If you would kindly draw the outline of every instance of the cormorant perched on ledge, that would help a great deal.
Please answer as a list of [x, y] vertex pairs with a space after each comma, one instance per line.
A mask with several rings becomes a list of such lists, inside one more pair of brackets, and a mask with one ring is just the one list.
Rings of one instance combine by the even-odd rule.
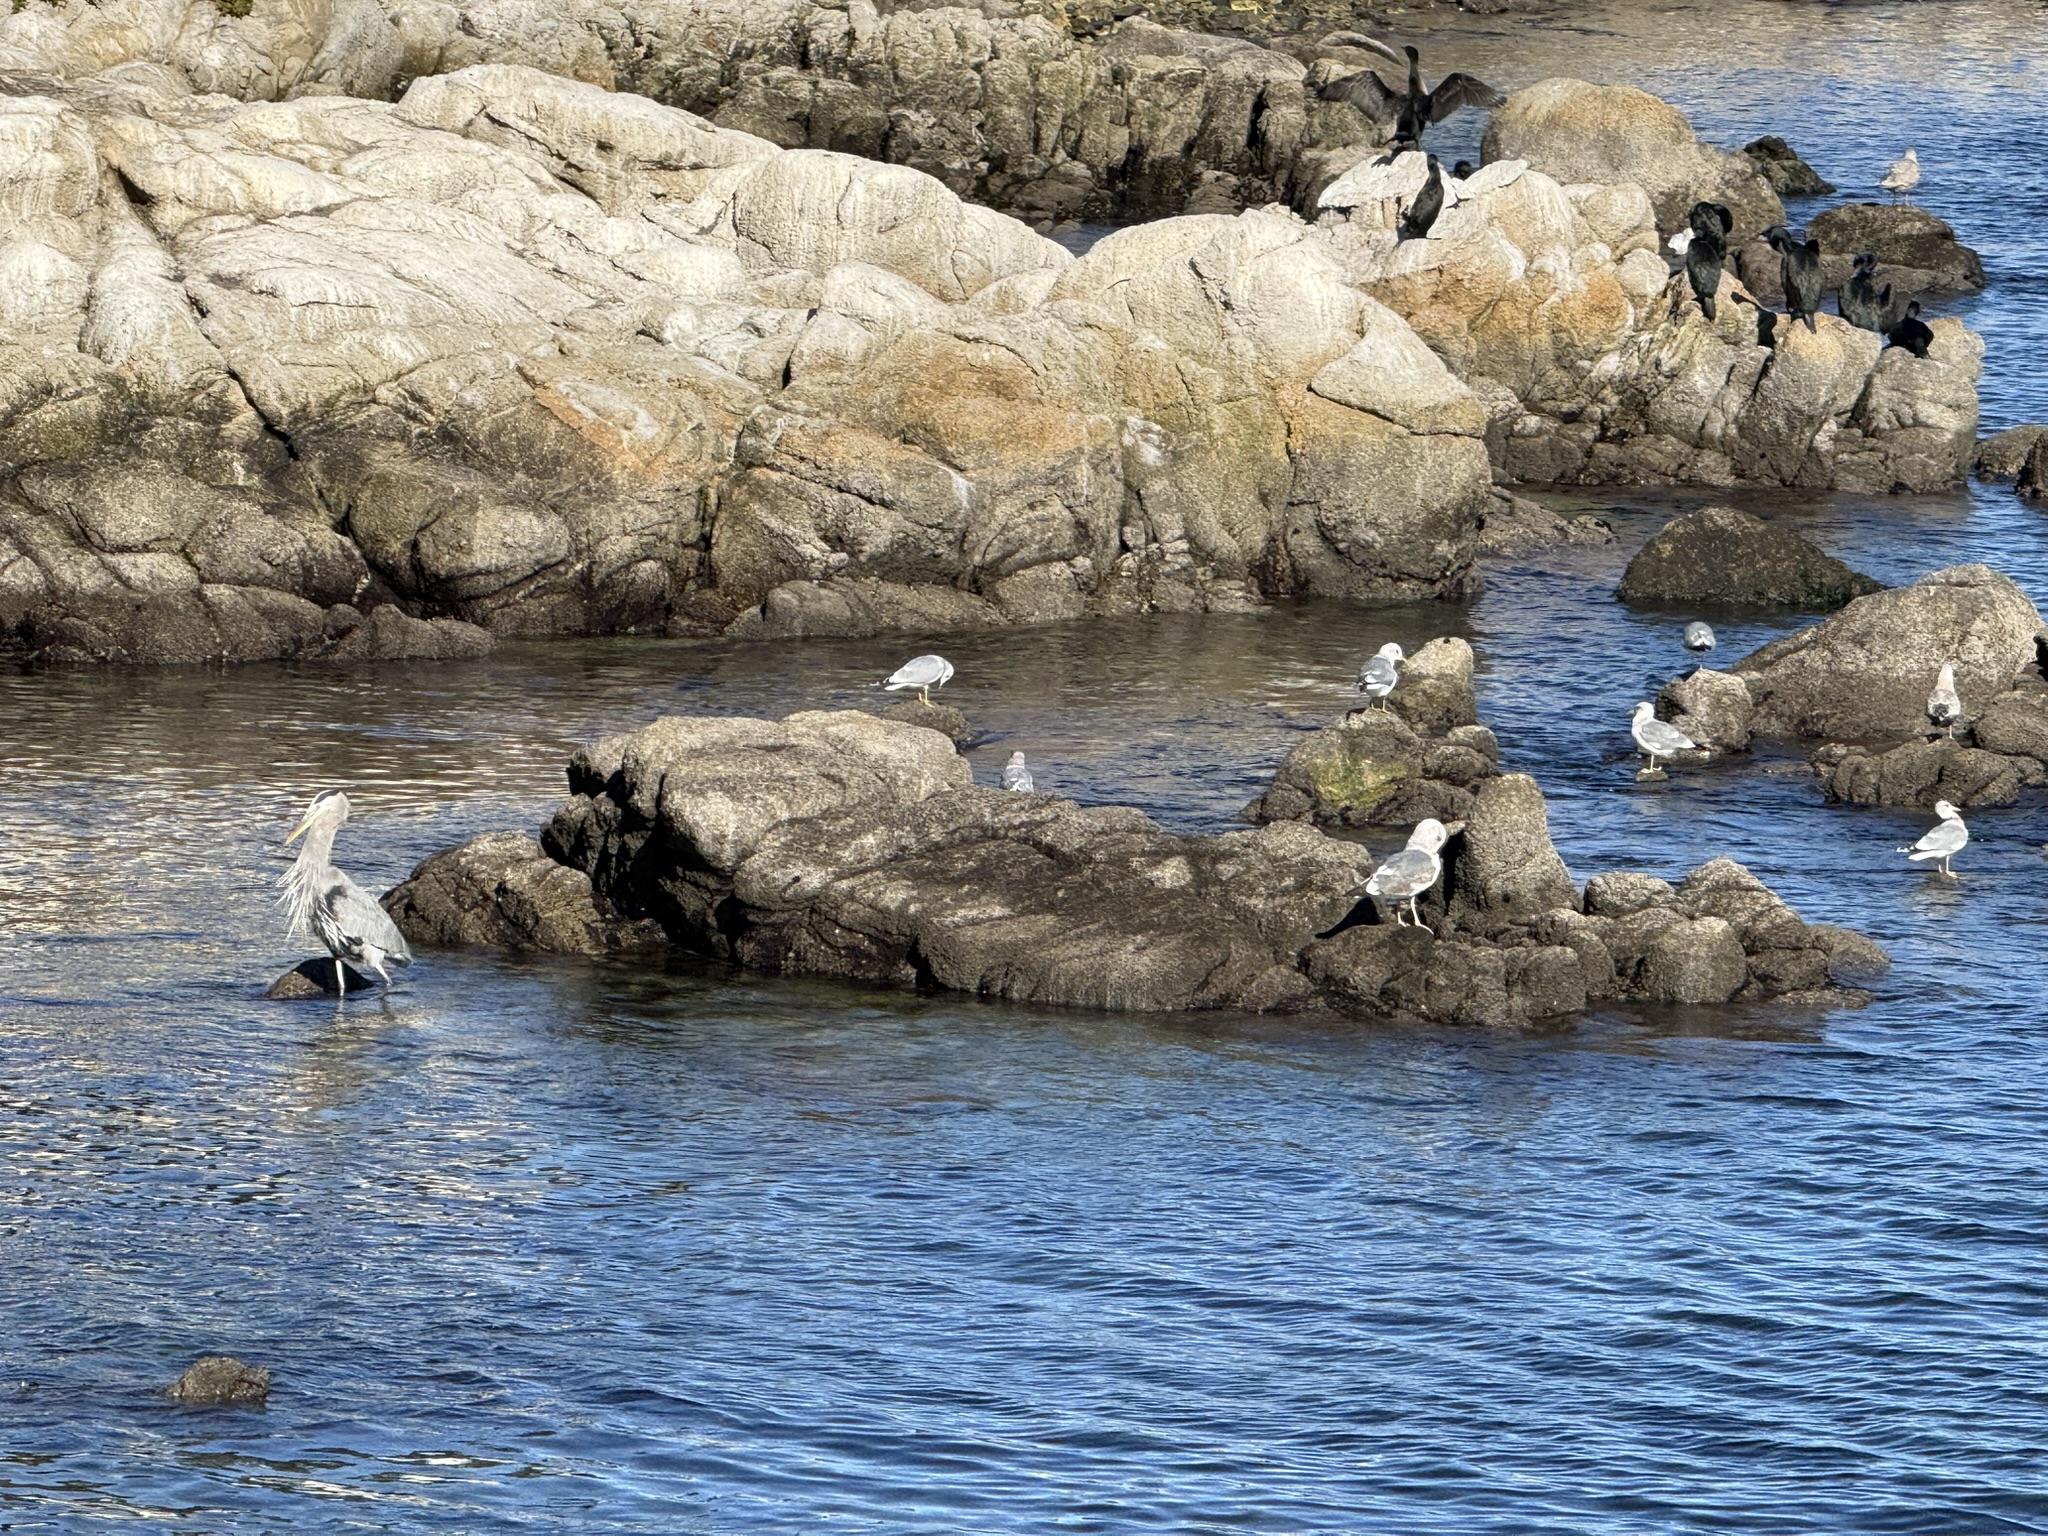
[[1688, 281], [1706, 319], [1710, 322], [1716, 318], [1716, 296], [1727, 252], [1726, 239], [1734, 224], [1732, 212], [1724, 205], [1702, 201], [1694, 204], [1688, 215], [1692, 238], [1685, 247], [1684, 260]]
[[1853, 273], [1838, 295], [1838, 310], [1843, 318], [1859, 328], [1884, 333], [1891, 307], [1892, 289], [1888, 283], [1880, 292], [1875, 281], [1876, 256], [1870, 252], [1855, 256]]
[[1428, 175], [1426, 181], [1410, 204], [1401, 220], [1397, 233], [1397, 240], [1425, 238], [1441, 213], [1445, 203], [1445, 187], [1440, 161], [1433, 153], [1427, 156]]
[[[1474, 76], [1457, 71], [1443, 78], [1433, 90], [1424, 90], [1419, 68], [1419, 52], [1413, 45], [1404, 47], [1409, 77], [1405, 94], [1388, 86], [1370, 68], [1330, 81], [1319, 92], [1320, 99], [1346, 101], [1376, 123], [1395, 125], [1393, 152], [1421, 148], [1424, 129], [1466, 107], [1491, 109], [1503, 104], [1505, 96]], [[1321, 47], [1351, 46], [1366, 49], [1399, 64], [1403, 58], [1386, 44], [1356, 32], [1335, 32], [1322, 39]]]
[[1886, 333], [1891, 345], [1904, 348], [1917, 358], [1926, 358], [1934, 337], [1931, 328], [1919, 318], [1921, 306], [1917, 300], [1907, 303], [1905, 315]]
[[1824, 279], [1820, 262], [1821, 249], [1817, 239], [1796, 241], [1785, 226], [1779, 225], [1765, 231], [1766, 241], [1781, 254], [1781, 274], [1788, 314], [1794, 322], [1804, 319], [1810, 331], [1817, 331], [1816, 319], [1824, 288]]

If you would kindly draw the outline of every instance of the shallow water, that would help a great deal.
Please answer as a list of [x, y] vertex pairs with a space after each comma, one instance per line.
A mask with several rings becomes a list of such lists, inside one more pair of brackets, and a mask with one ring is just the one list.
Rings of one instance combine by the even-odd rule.
[[[1681, 663], [1679, 614], [1627, 612], [1607, 598], [1628, 551], [1688, 496], [1574, 496], [1616, 522], [1623, 543], [1499, 569], [1478, 602], [1370, 611], [1331, 605], [947, 639], [984, 782], [1021, 745], [1047, 787], [1201, 832], [1228, 826], [1299, 732], [1335, 713], [1359, 658], [1383, 640], [1466, 632], [1483, 655], [1482, 713], [1549, 793], [1554, 835], [1580, 876], [1623, 865], [1672, 875], [1722, 851], [1747, 861], [1811, 918], [1854, 924], [1890, 945], [1898, 965], [1866, 1010], [1626, 1010], [1514, 1035], [1235, 1018], [1111, 1018], [673, 970], [431, 953], [386, 1001], [277, 1006], [254, 993], [296, 957], [272, 904], [282, 836], [313, 789], [346, 782], [359, 809], [338, 857], [374, 889], [460, 836], [544, 818], [573, 744], [669, 710], [757, 713], [865, 702], [902, 642], [756, 647], [638, 640], [534, 647], [413, 673], [301, 668], [0, 675], [0, 1528], [63, 1532], [128, 1521], [205, 1534], [289, 1530], [1511, 1532], [2048, 1531], [2040, 938], [2048, 911], [2040, 804], [1977, 815], [1960, 882], [1925, 877], [1892, 851], [1928, 823], [1915, 812], [1825, 810], [1798, 759], [1773, 755], [1637, 786], [1625, 726], [1632, 702]], [[2022, 217], [2042, 170], [1995, 147], [2040, 137], [2041, 92], [1974, 99], [1925, 67], [1900, 97], [1878, 67], [1915, 43], [1989, 54], [2040, 21], [2035, 8], [1753, 6], [1723, 35], [1686, 7], [1530, 27], [1525, 73], [1634, 73], [1732, 143], [1775, 129], [1834, 177], [1884, 158], [1916, 112], [1929, 190], [1993, 267], [1988, 420], [2039, 418], [2043, 238]], [[1931, 499], [1745, 497], [1886, 581], [1985, 558], [2048, 598], [2040, 513], [1988, 488]], [[186, 1415], [150, 1394], [209, 1349], [274, 1366], [266, 1412]], [[2009, 204], [1978, 218], [1939, 202], [1953, 163], [1989, 166]], [[1729, 657], [1797, 624], [1713, 614]]]

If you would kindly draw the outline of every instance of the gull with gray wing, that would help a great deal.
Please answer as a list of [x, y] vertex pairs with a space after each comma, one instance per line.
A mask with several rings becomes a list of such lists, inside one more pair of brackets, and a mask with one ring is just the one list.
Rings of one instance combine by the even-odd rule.
[[1366, 886], [1367, 895], [1394, 903], [1397, 926], [1407, 926], [1401, 915], [1401, 905], [1404, 901], [1417, 926], [1422, 926], [1417, 905], [1419, 898], [1434, 886], [1441, 874], [1440, 851], [1449, 836], [1449, 830], [1437, 818], [1426, 818], [1416, 825], [1406, 846], [1383, 862], [1371, 875]]
[[913, 688], [917, 690], [923, 704], [930, 705], [929, 693], [932, 688], [941, 687], [953, 677], [955, 669], [944, 657], [934, 654], [926, 654], [914, 658], [899, 668], [881, 685], [886, 692]]
[[1945, 799], [1933, 806], [1939, 822], [1914, 844], [1898, 849], [1915, 862], [1936, 861], [1941, 875], [1954, 877], [1950, 862], [1970, 841], [1968, 829], [1954, 806]]
[[1698, 743], [1674, 726], [1655, 717], [1653, 704], [1644, 700], [1637, 705], [1632, 721], [1631, 734], [1638, 747], [1648, 756], [1649, 764], [1638, 776], [1646, 777], [1658, 771], [1658, 757], [1671, 757], [1680, 752], [1698, 749]]

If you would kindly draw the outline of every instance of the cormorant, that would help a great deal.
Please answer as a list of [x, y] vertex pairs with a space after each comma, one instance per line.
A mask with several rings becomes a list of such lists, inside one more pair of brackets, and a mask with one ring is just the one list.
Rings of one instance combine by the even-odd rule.
[[1399, 224], [1397, 240], [1426, 237], [1442, 211], [1445, 201], [1445, 188], [1440, 162], [1434, 154], [1427, 155], [1428, 177], [1410, 204]]
[[1727, 251], [1726, 239], [1733, 227], [1733, 213], [1723, 205], [1703, 201], [1694, 204], [1688, 216], [1692, 237], [1684, 248], [1684, 264], [1689, 283], [1705, 318], [1710, 322], [1716, 318], [1716, 295]]
[[1804, 319], [1810, 331], [1817, 331], [1816, 319], [1824, 287], [1824, 278], [1820, 263], [1820, 246], [1818, 240], [1796, 241], [1785, 227], [1781, 225], [1766, 231], [1765, 239], [1781, 256], [1781, 274], [1788, 314], [1793, 321]]
[[1843, 318], [1859, 328], [1883, 333], [1890, 313], [1892, 290], [1888, 283], [1879, 291], [1875, 278], [1876, 256], [1870, 252], [1856, 255], [1853, 273], [1838, 295], [1838, 310]]
[[1905, 315], [1886, 333], [1890, 345], [1904, 348], [1918, 358], [1926, 358], [1934, 337], [1931, 328], [1919, 318], [1920, 305], [1916, 299], [1907, 303]]
[[[1424, 129], [1465, 107], [1498, 108], [1506, 97], [1478, 78], [1458, 71], [1444, 77], [1432, 91], [1423, 89], [1417, 48], [1404, 47], [1409, 74], [1405, 93], [1388, 86], [1370, 68], [1326, 83], [1319, 92], [1320, 99], [1346, 101], [1378, 124], [1394, 123], [1393, 151], [1421, 148]], [[1358, 33], [1338, 31], [1322, 39], [1323, 47], [1350, 46], [1364, 48], [1400, 64], [1402, 57], [1386, 44]]]

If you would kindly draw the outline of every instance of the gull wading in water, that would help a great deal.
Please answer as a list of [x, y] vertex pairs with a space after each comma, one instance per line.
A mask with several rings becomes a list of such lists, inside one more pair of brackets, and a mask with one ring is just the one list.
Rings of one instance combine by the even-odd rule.
[[1426, 818], [1417, 824], [1403, 850], [1392, 855], [1373, 872], [1366, 885], [1367, 895], [1394, 904], [1396, 926], [1407, 926], [1402, 917], [1400, 904], [1405, 903], [1417, 926], [1422, 926], [1416, 902], [1434, 886], [1441, 873], [1440, 851], [1450, 834], [1445, 825], [1435, 818]]
[[1943, 663], [1935, 685], [1928, 697], [1925, 713], [1930, 722], [1952, 739], [1962, 715], [1962, 704], [1955, 685], [1953, 664]]
[[1659, 757], [1670, 757], [1682, 751], [1697, 750], [1698, 744], [1677, 728], [1655, 717], [1653, 704], [1645, 700], [1638, 703], [1633, 717], [1631, 734], [1637, 745], [1649, 757], [1649, 766], [1638, 775], [1644, 777], [1657, 772]]
[[315, 796], [299, 824], [286, 840], [286, 847], [303, 836], [306, 842], [281, 880], [293, 937], [309, 936], [318, 940], [335, 960], [336, 993], [346, 996], [344, 961], [374, 969], [388, 989], [392, 982], [385, 964], [408, 967], [413, 958], [404, 936], [378, 902], [331, 862], [334, 837], [350, 816], [350, 802], [341, 791], [327, 790]]
[[1969, 843], [1969, 832], [1958, 812], [1950, 802], [1941, 799], [1933, 808], [1940, 821], [1916, 843], [1898, 850], [1915, 862], [1938, 861], [1939, 872], [1946, 876], [1954, 877], [1949, 861]]
[[1377, 705], [1382, 705], [1399, 681], [1398, 666], [1406, 660], [1405, 654], [1399, 644], [1389, 642], [1364, 664], [1354, 685], [1356, 691], [1364, 693]]
[[941, 687], [953, 677], [955, 668], [946, 659], [935, 654], [926, 654], [914, 658], [902, 666], [881, 685], [887, 691], [916, 688], [923, 703], [930, 705], [929, 692], [931, 688]]
[[1001, 779], [1003, 788], [1009, 791], [1030, 793], [1035, 791], [1035, 783], [1023, 751], [1019, 750], [1013, 752], [1002, 771]]

